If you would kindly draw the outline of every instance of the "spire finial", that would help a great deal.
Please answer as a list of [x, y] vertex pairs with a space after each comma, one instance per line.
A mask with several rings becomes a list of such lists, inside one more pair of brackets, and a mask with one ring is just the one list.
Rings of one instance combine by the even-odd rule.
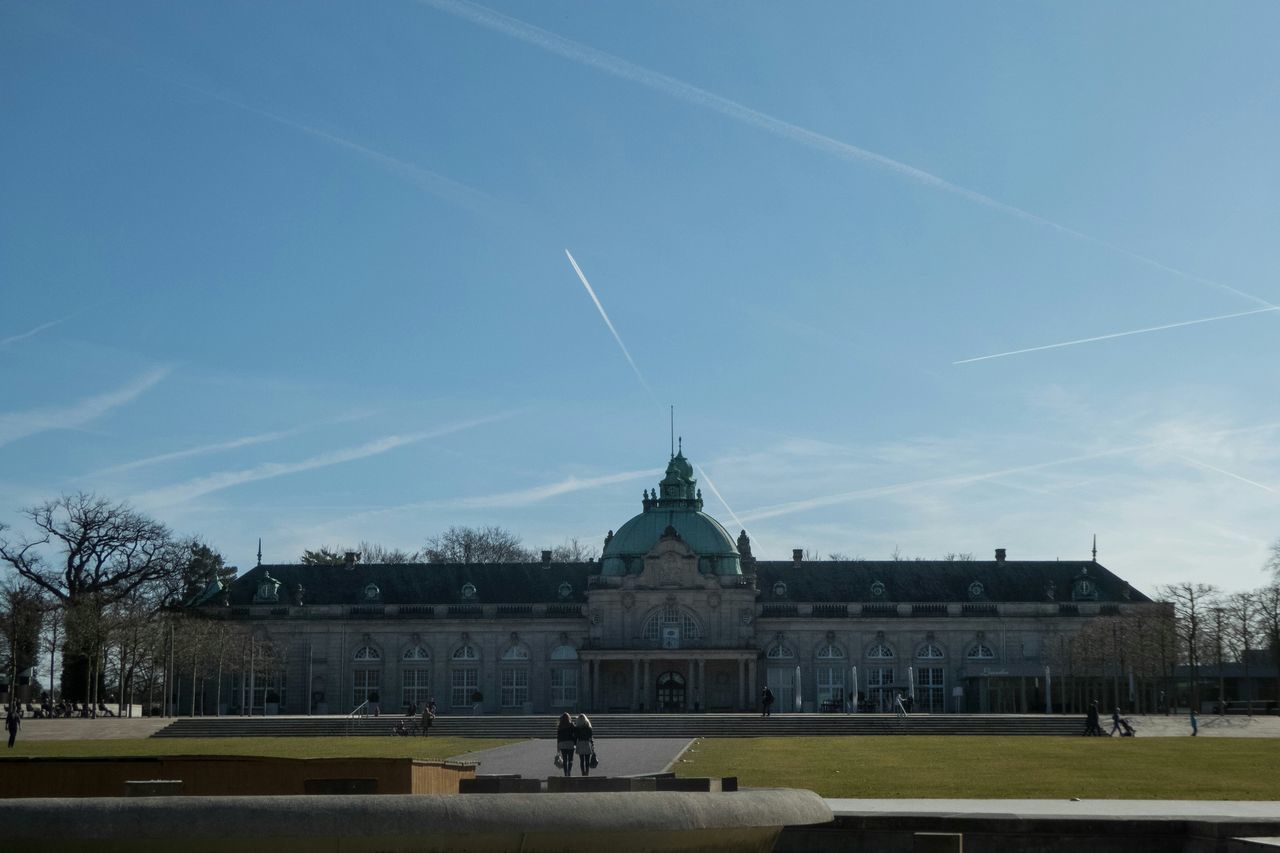
[[262, 562], [262, 541], [260, 537], [258, 541], [257, 560], [257, 565], [261, 566]]
[[682, 437], [678, 437], [678, 450], [681, 455], [682, 453]]
[[1093, 535], [1092, 558], [1093, 562], [1097, 562], [1097, 538], [1096, 533]]

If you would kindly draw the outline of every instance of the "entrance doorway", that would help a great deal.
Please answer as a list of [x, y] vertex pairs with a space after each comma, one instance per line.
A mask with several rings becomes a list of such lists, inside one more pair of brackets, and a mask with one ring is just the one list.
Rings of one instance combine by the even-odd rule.
[[681, 712], [685, 711], [686, 691], [686, 681], [682, 675], [672, 670], [659, 675], [657, 682], [657, 711], [662, 712]]

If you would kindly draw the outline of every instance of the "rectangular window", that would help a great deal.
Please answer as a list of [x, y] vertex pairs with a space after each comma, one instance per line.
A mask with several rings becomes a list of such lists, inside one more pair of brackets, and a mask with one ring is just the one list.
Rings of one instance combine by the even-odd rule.
[[518, 708], [528, 701], [528, 668], [504, 668], [501, 672], [501, 706], [505, 708]]
[[471, 695], [478, 690], [478, 668], [458, 668], [451, 671], [451, 706], [467, 706], [472, 704]]
[[551, 685], [551, 703], [553, 707], [576, 707], [578, 700], [578, 670], [571, 668], [555, 668], [550, 671]]
[[815, 670], [817, 693], [817, 699], [820, 707], [822, 702], [834, 701], [843, 702], [844, 696], [844, 682], [843, 667], [827, 666], [818, 666]]
[[262, 712], [269, 696], [273, 696], [272, 701], [283, 707], [285, 703], [285, 675], [282, 671], [269, 672], [260, 669], [254, 674], [251, 706], [255, 711]]
[[413, 707], [420, 708], [426, 705], [430, 695], [429, 684], [430, 670], [420, 667], [413, 667], [402, 670], [402, 703], [405, 708]]
[[379, 692], [381, 671], [377, 669], [362, 669], [358, 668], [353, 670], [353, 708], [372, 700], [373, 696]]
[[931, 713], [941, 713], [945, 711], [944, 675], [944, 667], [919, 667], [917, 671], [916, 688], [916, 698], [913, 709]]
[[870, 666], [867, 669], [867, 699], [870, 703], [873, 711], [882, 712], [888, 712], [894, 709], [894, 702], [896, 695], [894, 688], [894, 667]]

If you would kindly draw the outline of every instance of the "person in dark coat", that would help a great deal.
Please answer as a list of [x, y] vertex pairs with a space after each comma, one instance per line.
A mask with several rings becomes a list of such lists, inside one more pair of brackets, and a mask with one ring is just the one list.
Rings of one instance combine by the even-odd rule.
[[762, 716], [770, 716], [771, 712], [771, 707], [774, 702], [774, 695], [768, 686], [764, 686], [761, 696], [762, 706]]
[[11, 701], [6, 714], [5, 726], [8, 733], [8, 747], [13, 749], [21, 722], [21, 717], [16, 707], [16, 703]]
[[1122, 723], [1121, 725], [1122, 717], [1120, 707], [1116, 707], [1113, 712], [1112, 717], [1113, 723], [1113, 727], [1108, 736], [1113, 736], [1120, 732], [1123, 737]]
[[576, 751], [580, 761], [580, 772], [582, 776], [589, 776], [590, 762], [594, 754], [593, 731], [589, 718], [584, 714], [579, 714], [575, 722]]
[[1101, 736], [1102, 732], [1100, 724], [1100, 716], [1098, 704], [1095, 700], [1090, 706], [1087, 713], [1085, 736]]
[[563, 775], [567, 777], [571, 776], [576, 740], [576, 729], [569, 713], [565, 712], [560, 716], [557, 727], [557, 749], [563, 762]]

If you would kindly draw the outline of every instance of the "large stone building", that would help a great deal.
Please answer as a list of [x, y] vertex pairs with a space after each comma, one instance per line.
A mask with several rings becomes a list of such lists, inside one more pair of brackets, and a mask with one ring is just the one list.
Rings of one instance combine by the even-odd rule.
[[545, 551], [541, 563], [373, 565], [349, 557], [346, 566], [258, 565], [225, 588], [212, 587], [193, 605], [200, 612], [246, 625], [254, 637], [254, 676], [231, 675], [223, 687], [232, 713], [252, 694], [252, 708], [292, 713], [348, 712], [375, 694], [389, 712], [436, 698], [440, 712], [541, 713], [560, 711], [732, 711], [756, 708], [762, 687], [768, 684], [783, 710], [844, 708], [856, 691], [862, 710], [887, 710], [898, 693], [913, 695], [916, 712], [1044, 711], [1046, 669], [1054, 643], [1075, 633], [1094, 616], [1121, 614], [1150, 606], [1150, 600], [1095, 561], [1011, 561], [998, 549], [994, 561], [810, 561], [797, 550], [792, 561], [755, 560], [745, 531], [736, 538], [705, 511], [690, 463], [678, 452], [655, 492], [644, 491], [642, 511], [607, 536], [600, 561], [555, 563]]

